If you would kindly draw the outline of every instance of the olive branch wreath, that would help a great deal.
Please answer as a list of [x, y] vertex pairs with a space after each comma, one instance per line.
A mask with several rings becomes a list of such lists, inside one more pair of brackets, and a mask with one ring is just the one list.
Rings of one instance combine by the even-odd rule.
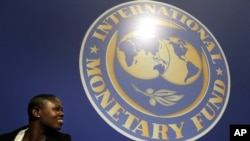
[[160, 89], [154, 92], [155, 91], [151, 88], [148, 88], [145, 92], [141, 90], [133, 84], [131, 84], [133, 88], [135, 91], [140, 93], [148, 97], [149, 97], [149, 104], [152, 106], [156, 106], [157, 102], [158, 103], [164, 106], [172, 106], [174, 105], [185, 96], [183, 95], [177, 95], [176, 91], [169, 90], [165, 89]]

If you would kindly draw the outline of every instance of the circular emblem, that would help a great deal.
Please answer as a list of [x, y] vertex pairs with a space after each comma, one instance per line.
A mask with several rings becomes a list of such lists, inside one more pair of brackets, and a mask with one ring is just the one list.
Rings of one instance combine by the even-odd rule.
[[91, 26], [88, 30], [85, 36], [81, 47], [80, 56], [80, 70], [81, 78], [85, 92], [90, 102], [101, 117], [113, 128], [125, 136], [134, 140], [195, 140], [203, 136], [211, 130], [218, 122], [222, 116], [228, 103], [230, 88], [230, 75], [226, 59], [222, 50], [216, 39], [204, 25], [190, 14], [174, 6], [164, 3], [153, 1], [130, 1], [116, 6], [103, 13]]

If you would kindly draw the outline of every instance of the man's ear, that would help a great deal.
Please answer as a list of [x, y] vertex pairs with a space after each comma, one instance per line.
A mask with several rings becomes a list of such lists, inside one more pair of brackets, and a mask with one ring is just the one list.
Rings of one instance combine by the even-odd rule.
[[32, 109], [32, 113], [34, 117], [39, 118], [40, 118], [40, 108], [39, 107], [35, 107]]

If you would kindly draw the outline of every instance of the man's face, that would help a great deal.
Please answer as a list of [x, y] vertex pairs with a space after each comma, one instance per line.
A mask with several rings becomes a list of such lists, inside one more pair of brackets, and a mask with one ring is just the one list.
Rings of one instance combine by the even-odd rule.
[[45, 126], [56, 130], [60, 130], [63, 124], [63, 116], [64, 118], [63, 107], [61, 102], [58, 98], [54, 98], [54, 99], [47, 100], [40, 109], [40, 120], [41, 124]]

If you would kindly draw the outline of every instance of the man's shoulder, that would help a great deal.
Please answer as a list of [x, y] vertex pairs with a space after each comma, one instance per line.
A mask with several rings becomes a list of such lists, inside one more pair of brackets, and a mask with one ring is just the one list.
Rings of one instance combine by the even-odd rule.
[[13, 131], [1, 134], [0, 137], [0, 141], [13, 141], [15, 137], [18, 132], [16, 129], [15, 131]]
[[23, 126], [23, 127], [17, 129], [13, 131], [4, 133], [0, 135], [0, 141], [13, 141], [19, 131], [23, 129], [27, 128], [27, 126]]

